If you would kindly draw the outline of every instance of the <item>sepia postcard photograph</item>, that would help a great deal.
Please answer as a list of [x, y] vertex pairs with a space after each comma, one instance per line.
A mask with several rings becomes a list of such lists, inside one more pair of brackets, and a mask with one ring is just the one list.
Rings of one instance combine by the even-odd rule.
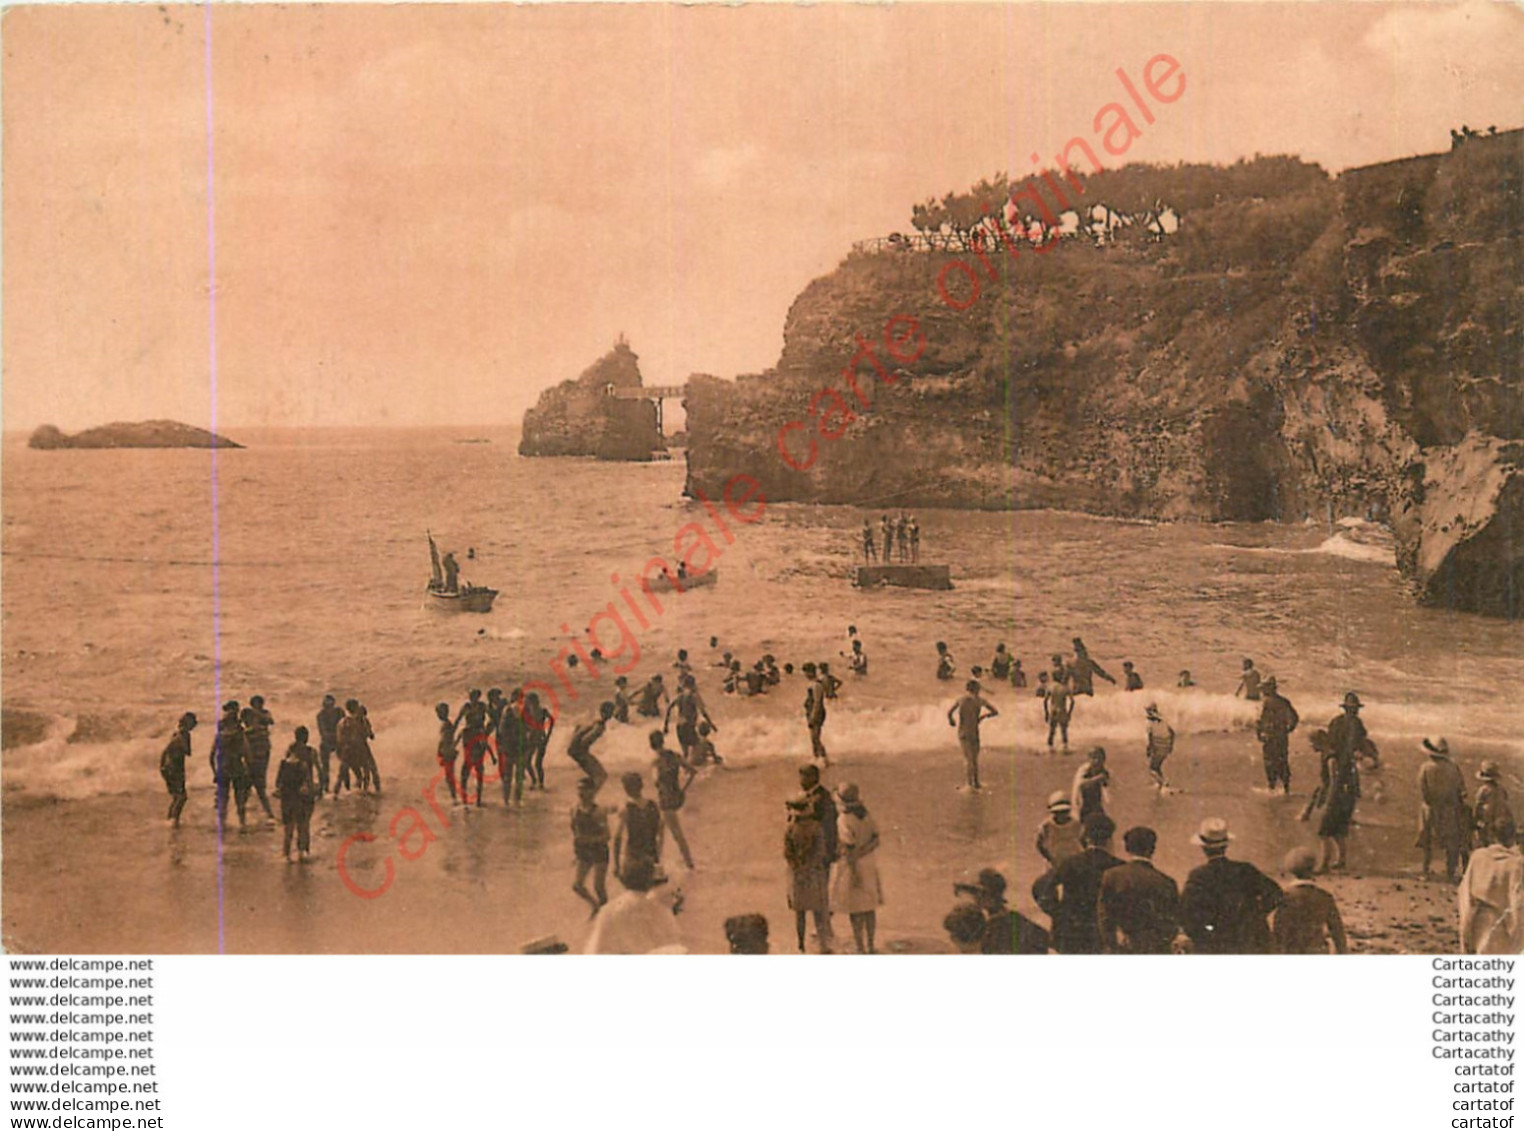
[[3, 13], [0, 632], [0, 939], [16, 954], [987, 955], [1520, 954], [1524, 945], [1524, 190], [1524, 9], [1467, 3], [18, 5]]

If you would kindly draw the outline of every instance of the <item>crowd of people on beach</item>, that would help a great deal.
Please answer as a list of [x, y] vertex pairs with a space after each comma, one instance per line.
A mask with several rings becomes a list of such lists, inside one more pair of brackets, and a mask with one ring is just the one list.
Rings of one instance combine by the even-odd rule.
[[[275, 773], [274, 792], [281, 808], [280, 822], [284, 829], [283, 854], [287, 861], [310, 859], [310, 823], [317, 800], [349, 790], [380, 793], [382, 779], [370, 744], [375, 736], [364, 705], [352, 698], [340, 710], [333, 695], [326, 695], [316, 717], [320, 748], [311, 748], [309, 728], [298, 725]], [[253, 695], [245, 708], [236, 699], [225, 702], [209, 752], [209, 767], [215, 788], [214, 801], [218, 831], [227, 829], [229, 801], [234, 804], [239, 830], [246, 830], [250, 796], [256, 798], [269, 824], [277, 822], [269, 797], [274, 718], [261, 695]], [[159, 769], [171, 799], [166, 819], [178, 829], [187, 800], [187, 764], [191, 755], [191, 735], [199, 723], [196, 714], [187, 711], [178, 721], [175, 732], [161, 753]], [[334, 760], [338, 763], [337, 777], [330, 777]], [[294, 840], [299, 857], [291, 856]]]
[[[1309, 736], [1320, 777], [1299, 818], [1319, 817], [1316, 849], [1296, 844], [1284, 856], [1285, 887], [1247, 861], [1230, 858], [1228, 821], [1208, 816], [1193, 839], [1206, 858], [1180, 885], [1151, 864], [1159, 834], [1146, 824], [1125, 829], [1118, 858], [1107, 750], [1093, 745], [1075, 771], [1070, 789], [1053, 792], [1035, 846], [1045, 869], [1032, 888], [1033, 901], [1051, 921], [1046, 927], [1006, 905], [1006, 877], [990, 868], [956, 890], [962, 899], [942, 923], [955, 950], [982, 953], [1345, 953], [1349, 944], [1336, 900], [1313, 877], [1346, 870], [1348, 840], [1364, 774], [1381, 772], [1381, 755], [1359, 715], [1364, 704], [1353, 690], [1344, 695], [1337, 715]], [[632, 691], [623, 675], [592, 718], [574, 728], [565, 751], [578, 772], [570, 825], [575, 872], [571, 888], [597, 918], [589, 950], [673, 947], [681, 893], [666, 894], [665, 846], [673, 844], [687, 871], [697, 866], [681, 816], [689, 788], [706, 767], [725, 768], [713, 738], [718, 732], [687, 649], [672, 662], [674, 693], [660, 671]], [[856, 783], [825, 786], [827, 706], [845, 687], [823, 659], [799, 665], [805, 686], [801, 706], [813, 760], [799, 769], [799, 792], [784, 801], [783, 853], [798, 950], [805, 951], [810, 920], [820, 952], [835, 950], [832, 914], [849, 916], [854, 950], [874, 954], [883, 888], [878, 869], [879, 831]], [[1437, 859], [1459, 889], [1462, 948], [1480, 954], [1524, 946], [1524, 863], [1501, 767], [1483, 761], [1474, 804], [1445, 738], [1428, 738], [1418, 780], [1422, 876], [1427, 880]], [[522, 807], [525, 793], [547, 790], [545, 759], [557, 720], [533, 692], [472, 689], [458, 709], [439, 702], [437, 760], [454, 805], [483, 807], [486, 783], [500, 783], [505, 807]], [[363, 703], [327, 695], [316, 715], [317, 750], [305, 725], [296, 727], [274, 779], [286, 860], [309, 858], [314, 805], [347, 790], [380, 793], [382, 779], [370, 744], [375, 736]], [[269, 778], [275, 718], [259, 695], [225, 704], [209, 754], [219, 829], [226, 829], [230, 799], [243, 830], [251, 796], [274, 824]], [[1277, 682], [1245, 658], [1233, 694], [1253, 704], [1267, 794], [1290, 796], [1290, 738], [1302, 719]], [[1022, 661], [1001, 642], [945, 712], [964, 759], [963, 790], [980, 793], [981, 726], [999, 714], [983, 683], [1027, 687]], [[1075, 637], [1070, 654], [1056, 653], [1031, 692], [1042, 704], [1047, 749], [1067, 754], [1076, 701], [1096, 695], [1096, 680], [1118, 683]], [[598, 800], [610, 776], [594, 750], [611, 724], [638, 725], [650, 719], [648, 771], [620, 774], [621, 802], [611, 808]], [[1151, 787], [1160, 798], [1182, 792], [1164, 774], [1177, 737], [1156, 700], [1140, 712], [1140, 736]], [[796, 667], [765, 653], [745, 674], [731, 650], [716, 661], [726, 695], [764, 696], [795, 675]], [[171, 797], [167, 820], [178, 827], [186, 801], [186, 771], [197, 716], [185, 713], [161, 756], [160, 769]], [[750, 912], [727, 922], [727, 939], [739, 954], [768, 948], [765, 917]], [[840, 654], [855, 677], [867, 677], [867, 651], [854, 625]], [[945, 641], [936, 643], [936, 679], [953, 680], [958, 666]], [[1144, 686], [1130, 661], [1122, 665], [1124, 694]], [[610, 900], [610, 866], [625, 893]], [[1176, 687], [1195, 687], [1189, 671], [1181, 671]]]

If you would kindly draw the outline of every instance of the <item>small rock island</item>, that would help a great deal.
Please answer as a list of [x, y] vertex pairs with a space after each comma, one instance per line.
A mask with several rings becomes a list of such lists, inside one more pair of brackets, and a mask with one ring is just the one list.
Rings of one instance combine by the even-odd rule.
[[241, 449], [242, 445], [204, 429], [169, 420], [152, 420], [137, 422], [115, 422], [68, 435], [52, 425], [42, 425], [35, 430], [29, 440], [29, 448], [45, 450], [70, 449], [152, 449], [160, 448]]

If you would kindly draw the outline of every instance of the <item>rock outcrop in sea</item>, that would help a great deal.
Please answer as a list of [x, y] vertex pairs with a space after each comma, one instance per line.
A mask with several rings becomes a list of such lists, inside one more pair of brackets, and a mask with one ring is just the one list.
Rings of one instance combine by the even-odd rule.
[[611, 350], [577, 377], [545, 391], [524, 417], [519, 452], [523, 456], [588, 456], [611, 461], [646, 461], [666, 447], [658, 423], [656, 405], [647, 399], [614, 397], [610, 389], [640, 388], [643, 384], [637, 356], [622, 337]]
[[242, 449], [242, 445], [207, 430], [169, 420], [152, 420], [139, 422], [115, 422], [68, 435], [52, 425], [42, 425], [35, 430], [29, 440], [29, 447], [44, 450], [67, 449], [132, 449], [155, 448]]
[[[810, 284], [789, 309], [777, 367], [739, 380], [690, 379], [688, 390], [688, 489], [714, 496], [738, 472], [759, 479], [766, 498], [868, 506], [1060, 507], [1098, 514], [1169, 519], [1288, 521], [1356, 515], [1393, 523], [1400, 564], [1426, 601], [1501, 615], [1520, 615], [1524, 552], [1518, 443], [1524, 439], [1524, 130], [1469, 138], [1450, 151], [1346, 171], [1335, 178], [1292, 158], [1262, 159], [1233, 166], [1127, 167], [1084, 180], [1097, 216], [1042, 247], [1023, 242], [1014, 258], [995, 242], [954, 250], [901, 239], [855, 250], [833, 273]], [[896, 314], [914, 317], [926, 343], [917, 353], [905, 321], [895, 324], [899, 361], [884, 333]], [[860, 399], [842, 371], [867, 341], [885, 374], [865, 357], [856, 368]], [[1118, 226], [1111, 218], [1127, 210], [1149, 221]]]

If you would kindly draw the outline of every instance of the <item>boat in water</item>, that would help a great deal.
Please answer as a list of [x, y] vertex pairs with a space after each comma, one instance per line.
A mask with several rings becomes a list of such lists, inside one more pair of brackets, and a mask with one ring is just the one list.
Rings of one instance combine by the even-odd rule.
[[702, 574], [691, 575], [681, 572], [675, 575], [665, 569], [658, 575], [649, 580], [648, 587], [651, 592], [670, 592], [677, 591], [684, 592], [697, 588], [717, 586], [718, 568], [712, 568]]
[[457, 583], [452, 586], [446, 579], [436, 544], [429, 533], [428, 537], [431, 560], [431, 578], [426, 589], [425, 602], [429, 607], [445, 612], [462, 613], [489, 613], [499, 591], [488, 587]]

